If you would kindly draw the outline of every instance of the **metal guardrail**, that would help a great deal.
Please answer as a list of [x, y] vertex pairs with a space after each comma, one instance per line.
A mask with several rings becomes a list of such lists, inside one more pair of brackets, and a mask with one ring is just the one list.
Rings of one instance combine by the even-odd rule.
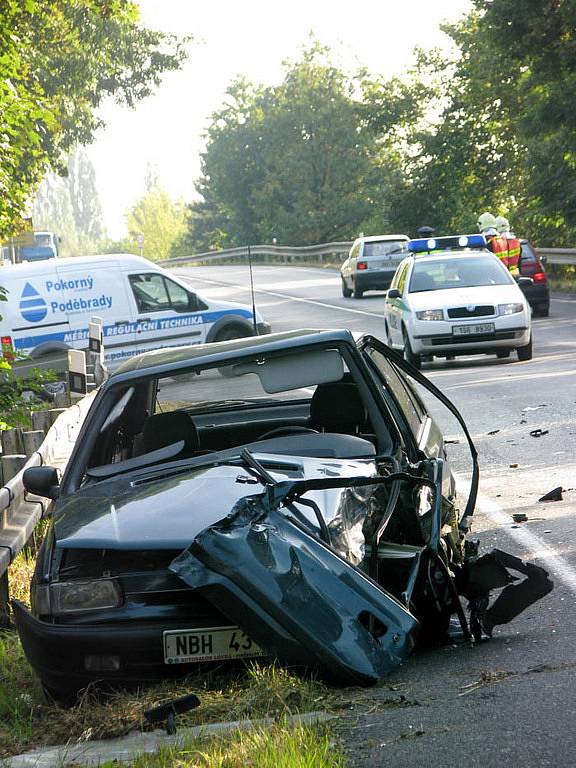
[[[306, 261], [323, 265], [327, 257], [336, 257], [336, 261], [343, 261], [347, 256], [353, 241], [338, 241], [319, 245], [296, 247], [269, 245], [250, 245], [251, 257], [276, 257], [281, 264], [299, 260]], [[167, 265], [174, 265], [198, 262], [208, 262], [220, 260], [246, 262], [248, 257], [248, 249], [246, 245], [242, 247], [206, 252], [168, 259], [159, 263]], [[536, 252], [550, 264], [576, 265], [576, 249], [552, 248], [538, 248]]]
[[91, 393], [75, 404], [61, 412], [49, 429], [44, 440], [38, 449], [30, 457], [22, 469], [0, 489], [0, 579], [3, 583], [0, 591], [7, 592], [6, 574], [10, 565], [16, 556], [27, 544], [34, 530], [36, 524], [45, 514], [49, 501], [27, 493], [24, 488], [22, 478], [25, 469], [46, 464], [64, 470], [80, 428], [91, 404], [95, 393]]
[[538, 255], [545, 258], [547, 263], [553, 264], [570, 265], [576, 265], [576, 249], [554, 248], [536, 248]]
[[[309, 260], [322, 265], [326, 257], [335, 256], [341, 262], [347, 256], [353, 241], [338, 241], [319, 245], [296, 247], [269, 245], [251, 245], [250, 250], [252, 257], [274, 257], [283, 263], [295, 260]], [[182, 264], [193, 262], [212, 261], [220, 259], [246, 261], [248, 257], [248, 246], [226, 249], [218, 251], [212, 251], [164, 260], [161, 264], [171, 265]]]

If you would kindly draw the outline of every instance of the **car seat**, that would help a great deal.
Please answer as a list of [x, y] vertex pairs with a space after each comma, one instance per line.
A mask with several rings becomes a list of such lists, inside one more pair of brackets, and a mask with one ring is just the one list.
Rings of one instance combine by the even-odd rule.
[[142, 440], [144, 452], [150, 452], [184, 440], [184, 446], [180, 454], [183, 458], [200, 453], [200, 445], [198, 432], [192, 418], [185, 411], [170, 411], [165, 413], [154, 414], [146, 419], [142, 432]]
[[318, 385], [311, 399], [309, 426], [322, 432], [332, 432], [356, 435], [365, 430], [367, 419], [367, 411], [362, 401], [356, 385], [351, 382], [343, 381], [339, 382], [332, 382]]

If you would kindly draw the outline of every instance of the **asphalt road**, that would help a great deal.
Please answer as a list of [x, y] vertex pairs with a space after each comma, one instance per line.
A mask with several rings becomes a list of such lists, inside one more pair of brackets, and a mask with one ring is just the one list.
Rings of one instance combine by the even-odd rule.
[[[459, 644], [417, 654], [382, 685], [368, 690], [350, 690], [350, 711], [341, 721], [341, 735], [352, 765], [361, 766], [466, 766], [569, 766], [576, 766], [576, 550], [575, 546], [576, 484], [576, 297], [553, 297], [550, 317], [533, 320], [534, 360], [520, 364], [514, 357], [498, 362], [495, 357], [472, 357], [423, 365], [423, 371], [450, 396], [463, 414], [480, 453], [481, 495], [473, 529], [485, 549], [497, 546], [546, 567], [555, 581], [554, 591], [512, 623], [497, 629], [493, 639], [471, 648]], [[338, 273], [312, 268], [255, 266], [256, 306], [276, 332], [297, 328], [349, 328], [383, 337], [383, 294], [367, 294], [363, 300], [341, 298]], [[176, 270], [203, 296], [250, 303], [248, 268], [242, 266], [184, 268]], [[465, 490], [469, 469], [464, 442], [452, 417], [436, 406], [431, 406], [450, 440], [450, 457]], [[563, 501], [542, 503], [537, 498], [558, 485], [565, 489]], [[525, 512], [529, 522], [514, 524], [512, 512]], [[548, 432], [536, 438], [529, 433], [536, 429]]]

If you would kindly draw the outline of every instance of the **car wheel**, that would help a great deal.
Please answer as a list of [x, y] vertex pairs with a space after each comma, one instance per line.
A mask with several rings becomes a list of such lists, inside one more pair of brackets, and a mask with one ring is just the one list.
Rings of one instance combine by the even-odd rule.
[[532, 339], [530, 336], [530, 340], [528, 344], [522, 347], [517, 348], [518, 361], [528, 361], [532, 359]]
[[498, 350], [496, 353], [497, 358], [501, 359], [508, 358], [510, 357], [511, 351], [509, 350]]
[[342, 284], [342, 296], [346, 298], [348, 298], [352, 296], [352, 290], [348, 288], [345, 281], [343, 277], [341, 278]]
[[47, 701], [55, 704], [62, 709], [70, 709], [77, 703], [78, 695], [78, 690], [74, 689], [56, 689], [42, 682], [42, 690]]
[[354, 299], [359, 299], [363, 297], [363, 290], [358, 287], [356, 283], [354, 283], [353, 294]]
[[543, 317], [548, 317], [549, 315], [549, 305], [540, 305], [536, 312], [534, 313], [538, 316]]
[[[216, 342], [226, 341], [249, 336], [250, 334], [246, 333], [243, 329], [232, 325], [231, 327], [225, 328], [218, 333], [215, 339]], [[230, 378], [238, 374], [233, 373], [231, 367], [227, 366], [218, 369], [221, 376], [225, 378]]]
[[417, 369], [421, 369], [421, 359], [420, 355], [414, 353], [411, 347], [406, 331], [404, 329], [403, 333], [404, 343], [404, 349], [403, 353], [405, 361]]

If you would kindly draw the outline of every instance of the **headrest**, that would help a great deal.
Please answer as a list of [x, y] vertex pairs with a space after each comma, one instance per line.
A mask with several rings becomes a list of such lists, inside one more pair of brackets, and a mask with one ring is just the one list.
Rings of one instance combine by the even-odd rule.
[[314, 427], [323, 431], [352, 433], [357, 432], [365, 425], [367, 418], [366, 410], [362, 402], [356, 385], [351, 382], [333, 382], [319, 385], [315, 391], [310, 404], [310, 424]]
[[160, 413], [150, 416], [145, 422], [142, 433], [143, 441], [146, 452], [156, 450], [184, 439], [184, 447], [183, 452], [187, 453], [199, 450], [199, 439], [196, 427], [191, 417], [183, 411], [172, 411], [164, 413]]

